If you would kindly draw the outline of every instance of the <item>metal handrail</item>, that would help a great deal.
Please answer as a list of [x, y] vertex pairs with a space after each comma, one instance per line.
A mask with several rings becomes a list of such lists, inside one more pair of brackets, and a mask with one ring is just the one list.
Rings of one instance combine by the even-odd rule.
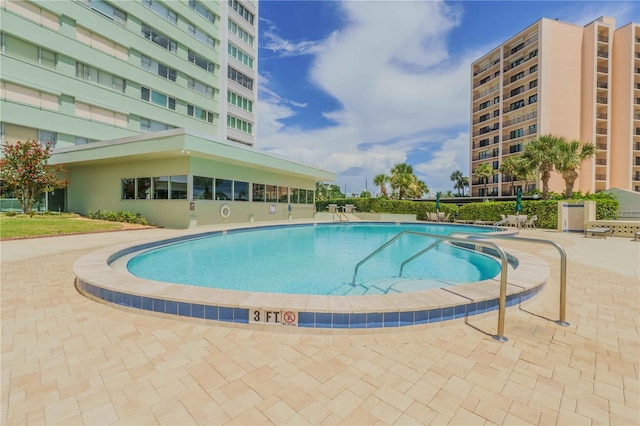
[[408, 263], [414, 260], [419, 257], [425, 253], [438, 246], [445, 241], [441, 239], [439, 239], [439, 240], [409, 258], [402, 262], [399, 272], [399, 277], [401, 277], [403, 272], [404, 266]]
[[501, 235], [495, 235], [475, 234], [460, 232], [456, 232], [457, 235], [464, 235], [470, 237], [475, 241], [479, 238], [485, 238], [510, 240], [551, 245], [558, 250], [560, 257], [560, 290], [559, 313], [559, 319], [555, 321], [558, 325], [565, 326], [571, 325], [566, 320], [566, 284], [567, 262], [567, 257], [566, 252], [561, 245], [553, 241], [548, 240], [544, 240], [526, 237], [517, 237]]
[[[452, 235], [442, 235], [406, 230], [399, 233], [362, 260], [355, 267], [352, 281], [352, 285], [355, 286], [355, 281], [359, 267], [398, 239], [405, 235], [414, 235], [433, 238], [441, 241], [451, 241], [463, 243], [472, 243], [478, 245], [493, 248], [498, 254], [501, 260], [500, 286], [499, 301], [499, 308], [497, 334], [492, 337], [501, 342], [505, 342], [508, 340], [504, 335], [504, 326], [506, 306], [507, 275], [508, 269], [508, 262], [507, 255], [504, 249], [497, 244], [490, 241], [476, 240], [471, 240], [466, 237], [459, 237]], [[477, 234], [468, 234], [471, 235], [479, 235]]]

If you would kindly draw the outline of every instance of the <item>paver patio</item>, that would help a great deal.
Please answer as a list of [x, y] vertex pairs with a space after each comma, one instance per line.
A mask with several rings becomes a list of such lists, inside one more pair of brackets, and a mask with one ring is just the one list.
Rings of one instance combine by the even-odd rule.
[[567, 328], [554, 323], [558, 316], [558, 255], [547, 247], [516, 244], [517, 248], [537, 254], [552, 266], [552, 276], [542, 293], [521, 306], [507, 309], [505, 332], [510, 341], [500, 344], [490, 337], [496, 332], [497, 312], [436, 326], [373, 331], [259, 330], [216, 323], [209, 325], [126, 311], [89, 300], [75, 291], [72, 263], [91, 250], [118, 243], [179, 234], [185, 231], [147, 230], [2, 242], [1, 309], [2, 424], [354, 424], [640, 424], [640, 353], [638, 328], [640, 317], [640, 243], [630, 238], [585, 239], [583, 235], [534, 230], [521, 231], [521, 235], [554, 240], [566, 247], [568, 258]]

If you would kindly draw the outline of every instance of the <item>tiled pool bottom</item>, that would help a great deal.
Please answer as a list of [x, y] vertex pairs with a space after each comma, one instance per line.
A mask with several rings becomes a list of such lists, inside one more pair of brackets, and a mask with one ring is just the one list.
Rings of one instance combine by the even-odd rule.
[[[498, 310], [499, 278], [469, 284], [407, 293], [364, 296], [330, 296], [254, 293], [179, 285], [137, 278], [122, 268], [114, 268], [110, 264], [115, 257], [140, 249], [141, 245], [114, 247], [91, 253], [78, 260], [74, 266], [77, 291], [96, 301], [155, 315], [165, 315], [177, 319], [186, 318], [212, 324], [242, 324], [248, 327], [261, 325], [274, 329], [278, 327], [295, 327], [302, 329], [383, 329], [438, 323]], [[530, 254], [510, 249], [509, 254], [519, 259], [516, 268], [508, 267], [507, 306], [516, 305], [532, 297], [542, 289], [550, 273], [550, 268], [544, 261]], [[158, 242], [149, 242], [146, 247], [156, 246]]]

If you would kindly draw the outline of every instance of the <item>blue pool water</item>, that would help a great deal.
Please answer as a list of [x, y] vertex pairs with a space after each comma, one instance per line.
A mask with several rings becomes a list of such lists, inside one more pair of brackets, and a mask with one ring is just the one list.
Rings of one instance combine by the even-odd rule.
[[359, 268], [355, 287], [351, 285], [356, 264], [401, 231], [406, 230], [444, 235], [454, 232], [489, 232], [488, 228], [418, 224], [359, 224], [353, 223], [259, 228], [185, 241], [147, 251], [130, 259], [127, 265], [129, 271], [138, 277], [172, 283], [255, 292], [326, 295], [343, 295], [376, 294], [413, 291], [477, 281], [492, 278], [499, 273], [500, 264], [490, 257], [442, 244], [407, 265], [400, 278], [398, 274], [400, 263], [436, 241], [422, 236], [405, 235]]

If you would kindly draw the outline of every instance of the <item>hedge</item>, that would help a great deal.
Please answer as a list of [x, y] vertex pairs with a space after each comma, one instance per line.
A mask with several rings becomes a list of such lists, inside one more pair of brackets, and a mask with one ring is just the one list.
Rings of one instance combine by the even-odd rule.
[[[427, 220], [429, 212], [436, 212], [435, 202], [418, 202], [407, 200], [390, 200], [383, 198], [350, 198], [316, 202], [316, 208], [318, 212], [328, 211], [328, 204], [335, 204], [341, 207], [348, 203], [354, 205], [357, 211], [362, 212], [400, 214], [415, 214], [418, 220]], [[516, 214], [516, 201], [503, 201], [501, 202], [480, 202], [464, 204], [459, 208], [457, 204], [440, 202], [440, 211], [450, 215], [451, 219], [470, 220], [499, 221], [502, 215], [511, 215]], [[557, 229], [557, 220], [558, 200], [523, 200], [521, 214], [531, 216], [538, 215], [537, 227], [548, 229]], [[619, 205], [618, 201], [614, 199], [596, 199], [596, 220], [611, 220], [616, 219]], [[568, 200], [573, 203], [579, 200]]]

